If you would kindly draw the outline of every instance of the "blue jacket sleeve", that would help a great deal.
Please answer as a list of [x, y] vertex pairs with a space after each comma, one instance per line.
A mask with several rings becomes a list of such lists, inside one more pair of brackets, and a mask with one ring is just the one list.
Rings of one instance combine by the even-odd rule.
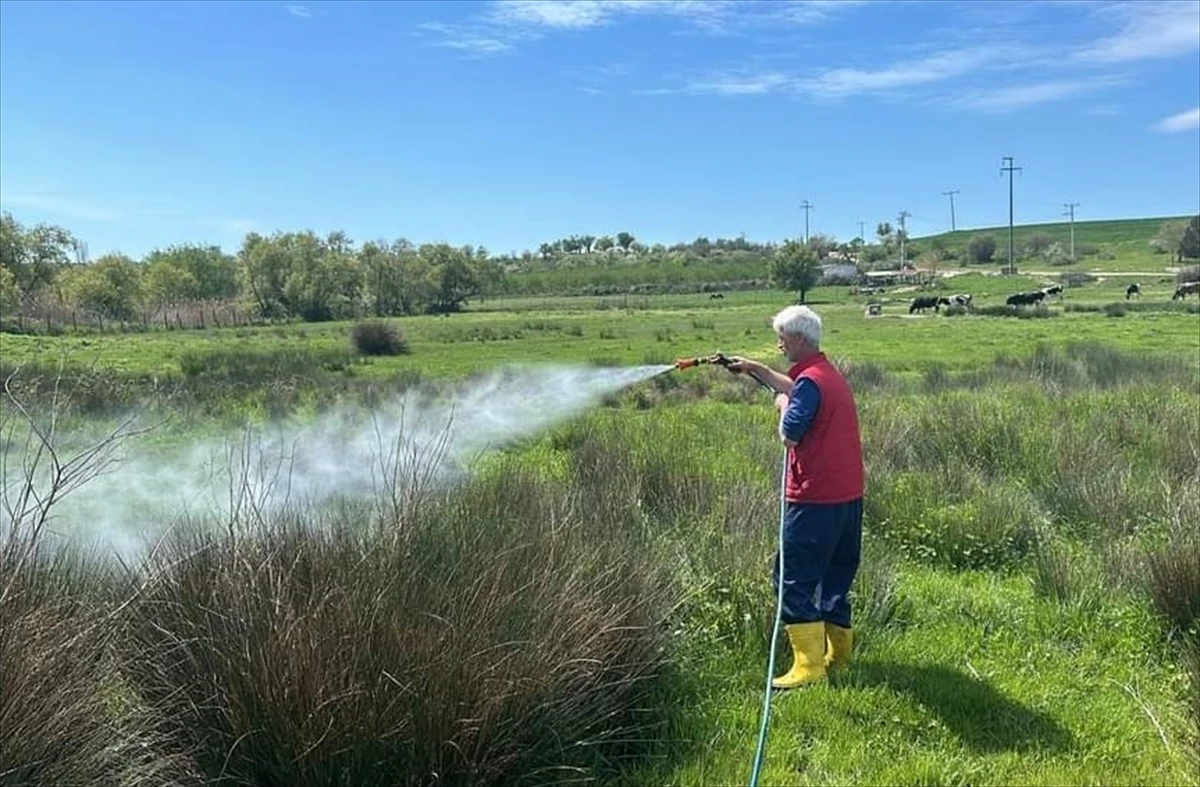
[[807, 378], [800, 378], [793, 387], [789, 403], [781, 422], [781, 431], [787, 439], [796, 442], [800, 442], [813, 422], [821, 402], [821, 396], [819, 388], [813, 381]]

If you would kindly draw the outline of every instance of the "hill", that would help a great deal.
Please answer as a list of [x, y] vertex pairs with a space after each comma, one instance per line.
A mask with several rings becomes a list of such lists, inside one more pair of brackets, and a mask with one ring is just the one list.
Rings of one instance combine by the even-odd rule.
[[[1074, 226], [1076, 243], [1104, 244], [1125, 243], [1135, 243], [1148, 244], [1158, 233], [1164, 224], [1171, 222], [1187, 222], [1192, 216], [1182, 216], [1088, 221], [1075, 221]], [[967, 243], [974, 235], [993, 234], [1001, 245], [1007, 244], [1008, 226], [967, 229], [913, 238], [914, 246], [926, 245], [938, 237], [951, 246]], [[1048, 235], [1056, 240], [1069, 238], [1070, 222], [1014, 225], [1013, 232], [1015, 244], [1019, 247], [1031, 237], [1038, 234]]]

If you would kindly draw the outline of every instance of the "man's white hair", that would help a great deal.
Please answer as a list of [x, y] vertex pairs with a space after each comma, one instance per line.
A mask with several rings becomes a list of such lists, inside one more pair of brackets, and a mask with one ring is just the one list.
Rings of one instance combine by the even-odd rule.
[[805, 338], [806, 342], [814, 348], [819, 348], [822, 334], [822, 322], [820, 317], [807, 306], [799, 305], [791, 305], [780, 311], [773, 320], [773, 328], [777, 334], [784, 335], [801, 336]]

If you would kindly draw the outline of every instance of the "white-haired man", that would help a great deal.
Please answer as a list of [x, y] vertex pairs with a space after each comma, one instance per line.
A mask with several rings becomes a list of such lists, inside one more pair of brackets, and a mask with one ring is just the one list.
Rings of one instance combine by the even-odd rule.
[[[735, 373], [750, 373], [777, 391], [775, 405], [780, 412], [779, 433], [787, 448], [783, 550], [783, 602], [781, 616], [795, 657], [789, 671], [773, 681], [774, 688], [790, 689], [824, 679], [827, 668], [844, 668], [849, 662], [853, 641], [849, 592], [860, 562], [864, 480], [861, 440], [854, 396], [844, 377], [821, 351], [822, 319], [808, 307], [792, 305], [779, 312], [772, 321], [779, 347], [790, 365], [785, 375], [753, 360], [734, 356], [728, 368]], [[779, 553], [773, 561], [772, 583], [778, 591]]]

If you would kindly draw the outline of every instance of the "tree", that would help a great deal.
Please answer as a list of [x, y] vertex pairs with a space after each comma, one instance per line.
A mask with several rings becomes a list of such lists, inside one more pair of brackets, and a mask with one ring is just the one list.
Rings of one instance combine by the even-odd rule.
[[172, 245], [164, 250], [154, 250], [145, 258], [147, 294], [158, 303], [173, 303], [196, 300], [223, 300], [236, 297], [239, 290], [236, 259], [224, 253], [217, 245]]
[[789, 240], [772, 258], [770, 266], [771, 281], [779, 288], [798, 292], [800, 302], [805, 303], [807, 292], [815, 287], [821, 275], [821, 268], [817, 257], [813, 250], [801, 241]]
[[973, 263], [982, 264], [989, 263], [993, 261], [997, 246], [995, 238], [991, 235], [975, 235], [969, 241], [967, 247], [968, 260]]
[[16, 287], [22, 297], [33, 296], [52, 282], [56, 270], [70, 263], [78, 243], [68, 231], [60, 227], [42, 224], [27, 228], [15, 220], [12, 214], [6, 212], [0, 218], [0, 266], [9, 269]]
[[606, 252], [614, 247], [614, 241], [612, 237], [606, 235], [598, 238], [595, 244], [595, 250], [598, 252]]
[[827, 235], [821, 234], [813, 234], [808, 241], [808, 245], [818, 259], [825, 259], [838, 245], [835, 239]]
[[1178, 253], [1180, 260], [1185, 259], [1195, 259], [1200, 258], [1200, 214], [1192, 218], [1184, 232], [1178, 247]]
[[128, 257], [118, 254], [109, 254], [92, 263], [76, 267], [70, 274], [66, 283], [67, 298], [77, 306], [90, 312], [114, 319], [134, 319], [142, 299], [141, 278], [142, 268]]
[[1155, 237], [1149, 242], [1155, 253], [1166, 253], [1177, 254], [1188, 226], [1188, 222], [1180, 221], [1166, 222], [1160, 226], [1159, 230]]
[[885, 248], [890, 247], [894, 239], [894, 231], [890, 222], [881, 222], [877, 225], [876, 234], [880, 242]]
[[630, 250], [635, 241], [634, 236], [627, 232], [623, 231], [616, 234], [616, 242], [617, 246], [627, 252]]

